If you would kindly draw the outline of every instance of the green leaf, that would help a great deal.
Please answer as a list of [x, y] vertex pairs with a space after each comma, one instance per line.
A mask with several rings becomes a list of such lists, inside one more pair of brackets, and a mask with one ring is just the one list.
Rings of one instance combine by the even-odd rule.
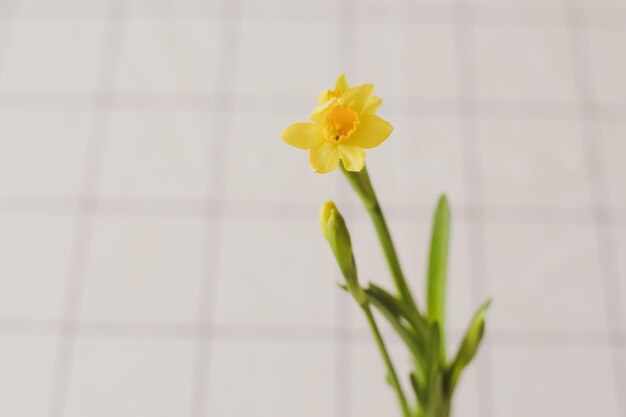
[[441, 336], [440, 338], [441, 331], [438, 323], [435, 322], [430, 324], [430, 337], [428, 349], [428, 359], [430, 364], [430, 368], [427, 372], [429, 384], [429, 396], [433, 396], [433, 391], [437, 382], [437, 376], [440, 370], [440, 364], [437, 360], [440, 354], [441, 347]]
[[450, 391], [453, 392], [463, 369], [469, 364], [476, 355], [484, 334], [485, 325], [484, 316], [491, 303], [491, 299], [489, 299], [478, 309], [466, 333], [455, 358], [449, 369], [449, 383]]
[[408, 322], [415, 332], [423, 345], [427, 336], [428, 328], [426, 321], [420, 314], [411, 309], [399, 299], [384, 289], [370, 282], [368, 290], [373, 297], [386, 304], [397, 316], [401, 317]]
[[445, 335], [445, 300], [447, 265], [450, 226], [450, 212], [446, 196], [442, 195], [439, 200], [434, 218], [431, 243], [429, 268], [428, 272], [427, 305], [427, 309], [429, 322], [439, 324], [440, 345], [439, 347], [440, 355], [439, 359], [442, 365], [446, 362]]
[[424, 367], [428, 363], [424, 351], [424, 344], [422, 340], [413, 329], [409, 328], [403, 323], [403, 318], [397, 307], [398, 300], [391, 300], [385, 296], [381, 296], [382, 289], [379, 289], [379, 292], [375, 291], [374, 292], [371, 287], [365, 290], [369, 301], [374, 307], [380, 311], [404, 342], [418, 365]]
[[420, 383], [417, 375], [414, 371], [410, 375], [411, 384], [416, 395], [418, 402], [418, 406], [425, 407], [427, 403], [427, 399], [425, 390], [422, 383]]
[[429, 325], [429, 343], [427, 351], [429, 367], [426, 371], [425, 376], [425, 382], [424, 386], [426, 394], [425, 411], [425, 416], [434, 416], [441, 415], [437, 411], [440, 398], [443, 394], [442, 387], [443, 378], [442, 377], [442, 366], [439, 361], [440, 351], [441, 347], [440, 342], [441, 341], [439, 324], [434, 322]]

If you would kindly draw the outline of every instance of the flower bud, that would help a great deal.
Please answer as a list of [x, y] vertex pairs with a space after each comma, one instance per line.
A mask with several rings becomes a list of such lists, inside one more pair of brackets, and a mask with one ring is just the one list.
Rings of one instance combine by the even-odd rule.
[[327, 238], [326, 231], [327, 227], [326, 227], [332, 212], [337, 210], [334, 202], [329, 200], [324, 203], [321, 207], [319, 216], [320, 220], [320, 224], [323, 235]]
[[323, 234], [329, 243], [339, 266], [348, 288], [352, 295], [360, 305], [365, 304], [367, 297], [365, 293], [358, 283], [358, 279], [355, 260], [353, 254], [350, 236], [347, 227], [343, 218], [332, 201], [328, 201], [322, 205], [320, 212], [320, 222]]

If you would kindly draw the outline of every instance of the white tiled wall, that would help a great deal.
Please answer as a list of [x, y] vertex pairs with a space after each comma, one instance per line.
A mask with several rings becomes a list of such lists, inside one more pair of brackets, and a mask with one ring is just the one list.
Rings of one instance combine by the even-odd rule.
[[[357, 308], [337, 287], [338, 271], [318, 229], [317, 210], [323, 199], [336, 198], [352, 230], [361, 278], [390, 286], [369, 219], [338, 173], [320, 176], [309, 171], [306, 153], [283, 145], [278, 135], [290, 122], [307, 120], [319, 90], [331, 86], [339, 72], [346, 72], [352, 83], [373, 81], [384, 103], [380, 113], [396, 127], [391, 140], [368, 154], [368, 166], [385, 207], [411, 284], [422, 301], [431, 211], [441, 191], [449, 193], [454, 219], [449, 295], [450, 339], [457, 342], [476, 307], [488, 296], [494, 297], [484, 350], [460, 383], [455, 417], [580, 416], [626, 417], [626, 122], [626, 0], [7, 0], [0, 2], [0, 415], [16, 417], [259, 417], [292, 416], [375, 417], [396, 415], [393, 395], [384, 381], [383, 367]], [[410, 363], [399, 342], [390, 340], [401, 369]]]

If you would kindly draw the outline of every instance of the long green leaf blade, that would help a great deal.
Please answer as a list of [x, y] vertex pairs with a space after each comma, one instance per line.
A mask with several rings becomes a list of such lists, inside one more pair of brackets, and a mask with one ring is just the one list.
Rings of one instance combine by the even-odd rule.
[[450, 212], [446, 196], [442, 195], [439, 200], [434, 218], [431, 243], [428, 277], [427, 300], [427, 306], [428, 318], [431, 323], [438, 323], [439, 327], [440, 341], [440, 361], [443, 365], [446, 360], [445, 337], [445, 298], [448, 254], [450, 227]]

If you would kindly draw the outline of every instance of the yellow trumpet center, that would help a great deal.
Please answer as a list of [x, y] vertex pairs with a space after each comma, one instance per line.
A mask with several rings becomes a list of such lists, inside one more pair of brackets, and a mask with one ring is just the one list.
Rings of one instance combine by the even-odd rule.
[[359, 122], [358, 114], [354, 111], [338, 104], [335, 105], [328, 111], [323, 120], [325, 138], [328, 140], [339, 142], [348, 138], [355, 130]]

